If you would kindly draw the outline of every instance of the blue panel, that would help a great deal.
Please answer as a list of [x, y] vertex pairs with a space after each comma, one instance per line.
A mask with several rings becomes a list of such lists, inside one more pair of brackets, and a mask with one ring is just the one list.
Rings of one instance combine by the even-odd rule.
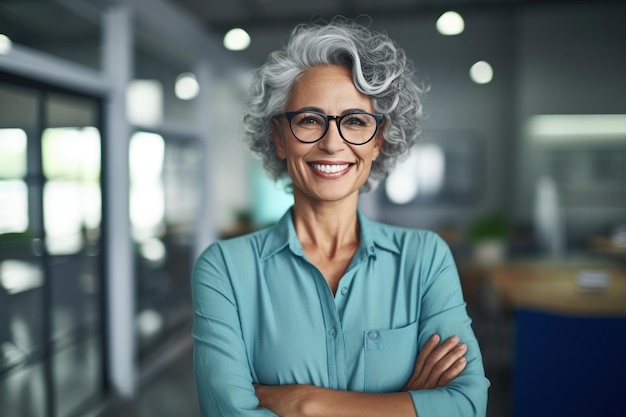
[[607, 417], [626, 417], [626, 317], [586, 317], [558, 315], [528, 310], [521, 310], [516, 313], [517, 336], [515, 343], [515, 355], [513, 386], [513, 417], [553, 417], [557, 416], [580, 417], [598, 416]]

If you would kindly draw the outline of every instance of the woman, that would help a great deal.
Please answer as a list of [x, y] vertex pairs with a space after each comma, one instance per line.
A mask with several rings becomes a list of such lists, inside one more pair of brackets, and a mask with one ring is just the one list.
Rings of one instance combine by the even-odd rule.
[[485, 415], [488, 383], [485, 379], [480, 352], [467, 315], [455, 266], [447, 246], [434, 233], [389, 226], [370, 221], [357, 208], [359, 192], [369, 189], [387, 173], [398, 156], [409, 149], [420, 133], [422, 91], [415, 83], [404, 53], [386, 36], [344, 19], [335, 19], [327, 24], [301, 25], [295, 29], [286, 48], [272, 54], [253, 80], [244, 123], [246, 137], [272, 177], [290, 176], [295, 204], [275, 226], [249, 235], [214, 243], [198, 259], [193, 274], [195, 366], [196, 381], [202, 416], [211, 416], [472, 416]]

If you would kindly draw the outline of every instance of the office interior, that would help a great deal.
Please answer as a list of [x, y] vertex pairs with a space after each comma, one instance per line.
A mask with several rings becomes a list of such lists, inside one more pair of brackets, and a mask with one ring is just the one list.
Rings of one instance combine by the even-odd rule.
[[[199, 416], [192, 372], [190, 273], [195, 258], [210, 242], [272, 225], [293, 202], [285, 184], [267, 180], [260, 163], [239, 139], [241, 108], [253, 69], [285, 41], [293, 24], [320, 15], [326, 19], [337, 13], [357, 18], [395, 38], [415, 65], [416, 76], [427, 86], [423, 139], [377, 188], [361, 197], [360, 208], [370, 218], [390, 224], [435, 230], [447, 241], [454, 255], [491, 386], [487, 416], [626, 415], [623, 379], [626, 363], [619, 349], [626, 341], [626, 80], [626, 5], [623, 1], [415, 0], [332, 2], [242, 1], [106, 0], [6, 0], [0, 3], [0, 403], [4, 417], [153, 416]], [[456, 35], [441, 35], [435, 24], [445, 11], [456, 11], [463, 17], [464, 31]], [[245, 51], [226, 50], [222, 36], [232, 27], [244, 27], [252, 41]], [[184, 74], [191, 80], [192, 94], [177, 92], [176, 83]]]

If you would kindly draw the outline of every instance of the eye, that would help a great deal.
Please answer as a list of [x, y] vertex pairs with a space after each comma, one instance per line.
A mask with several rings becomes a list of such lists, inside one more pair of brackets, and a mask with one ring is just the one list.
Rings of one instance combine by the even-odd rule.
[[362, 114], [356, 113], [358, 114], [351, 114], [347, 115], [341, 122], [342, 126], [353, 128], [366, 127], [372, 123], [376, 120], [371, 116], [367, 114]]
[[299, 126], [305, 127], [306, 126], [314, 127], [317, 126], [325, 126], [325, 121], [323, 117], [317, 114], [313, 113], [301, 113], [294, 116], [293, 122]]

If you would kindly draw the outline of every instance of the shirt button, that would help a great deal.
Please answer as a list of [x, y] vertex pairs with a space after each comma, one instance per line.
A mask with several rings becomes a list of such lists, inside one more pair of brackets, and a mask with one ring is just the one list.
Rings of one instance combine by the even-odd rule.
[[329, 333], [332, 338], [335, 338], [337, 334], [337, 332], [336, 328], [333, 327], [330, 331]]
[[378, 338], [379, 336], [379, 332], [375, 330], [373, 330], [368, 332], [368, 337], [373, 340]]
[[344, 295], [346, 295], [348, 293], [348, 289], [347, 287], [343, 287], [341, 290], [341, 294]]

